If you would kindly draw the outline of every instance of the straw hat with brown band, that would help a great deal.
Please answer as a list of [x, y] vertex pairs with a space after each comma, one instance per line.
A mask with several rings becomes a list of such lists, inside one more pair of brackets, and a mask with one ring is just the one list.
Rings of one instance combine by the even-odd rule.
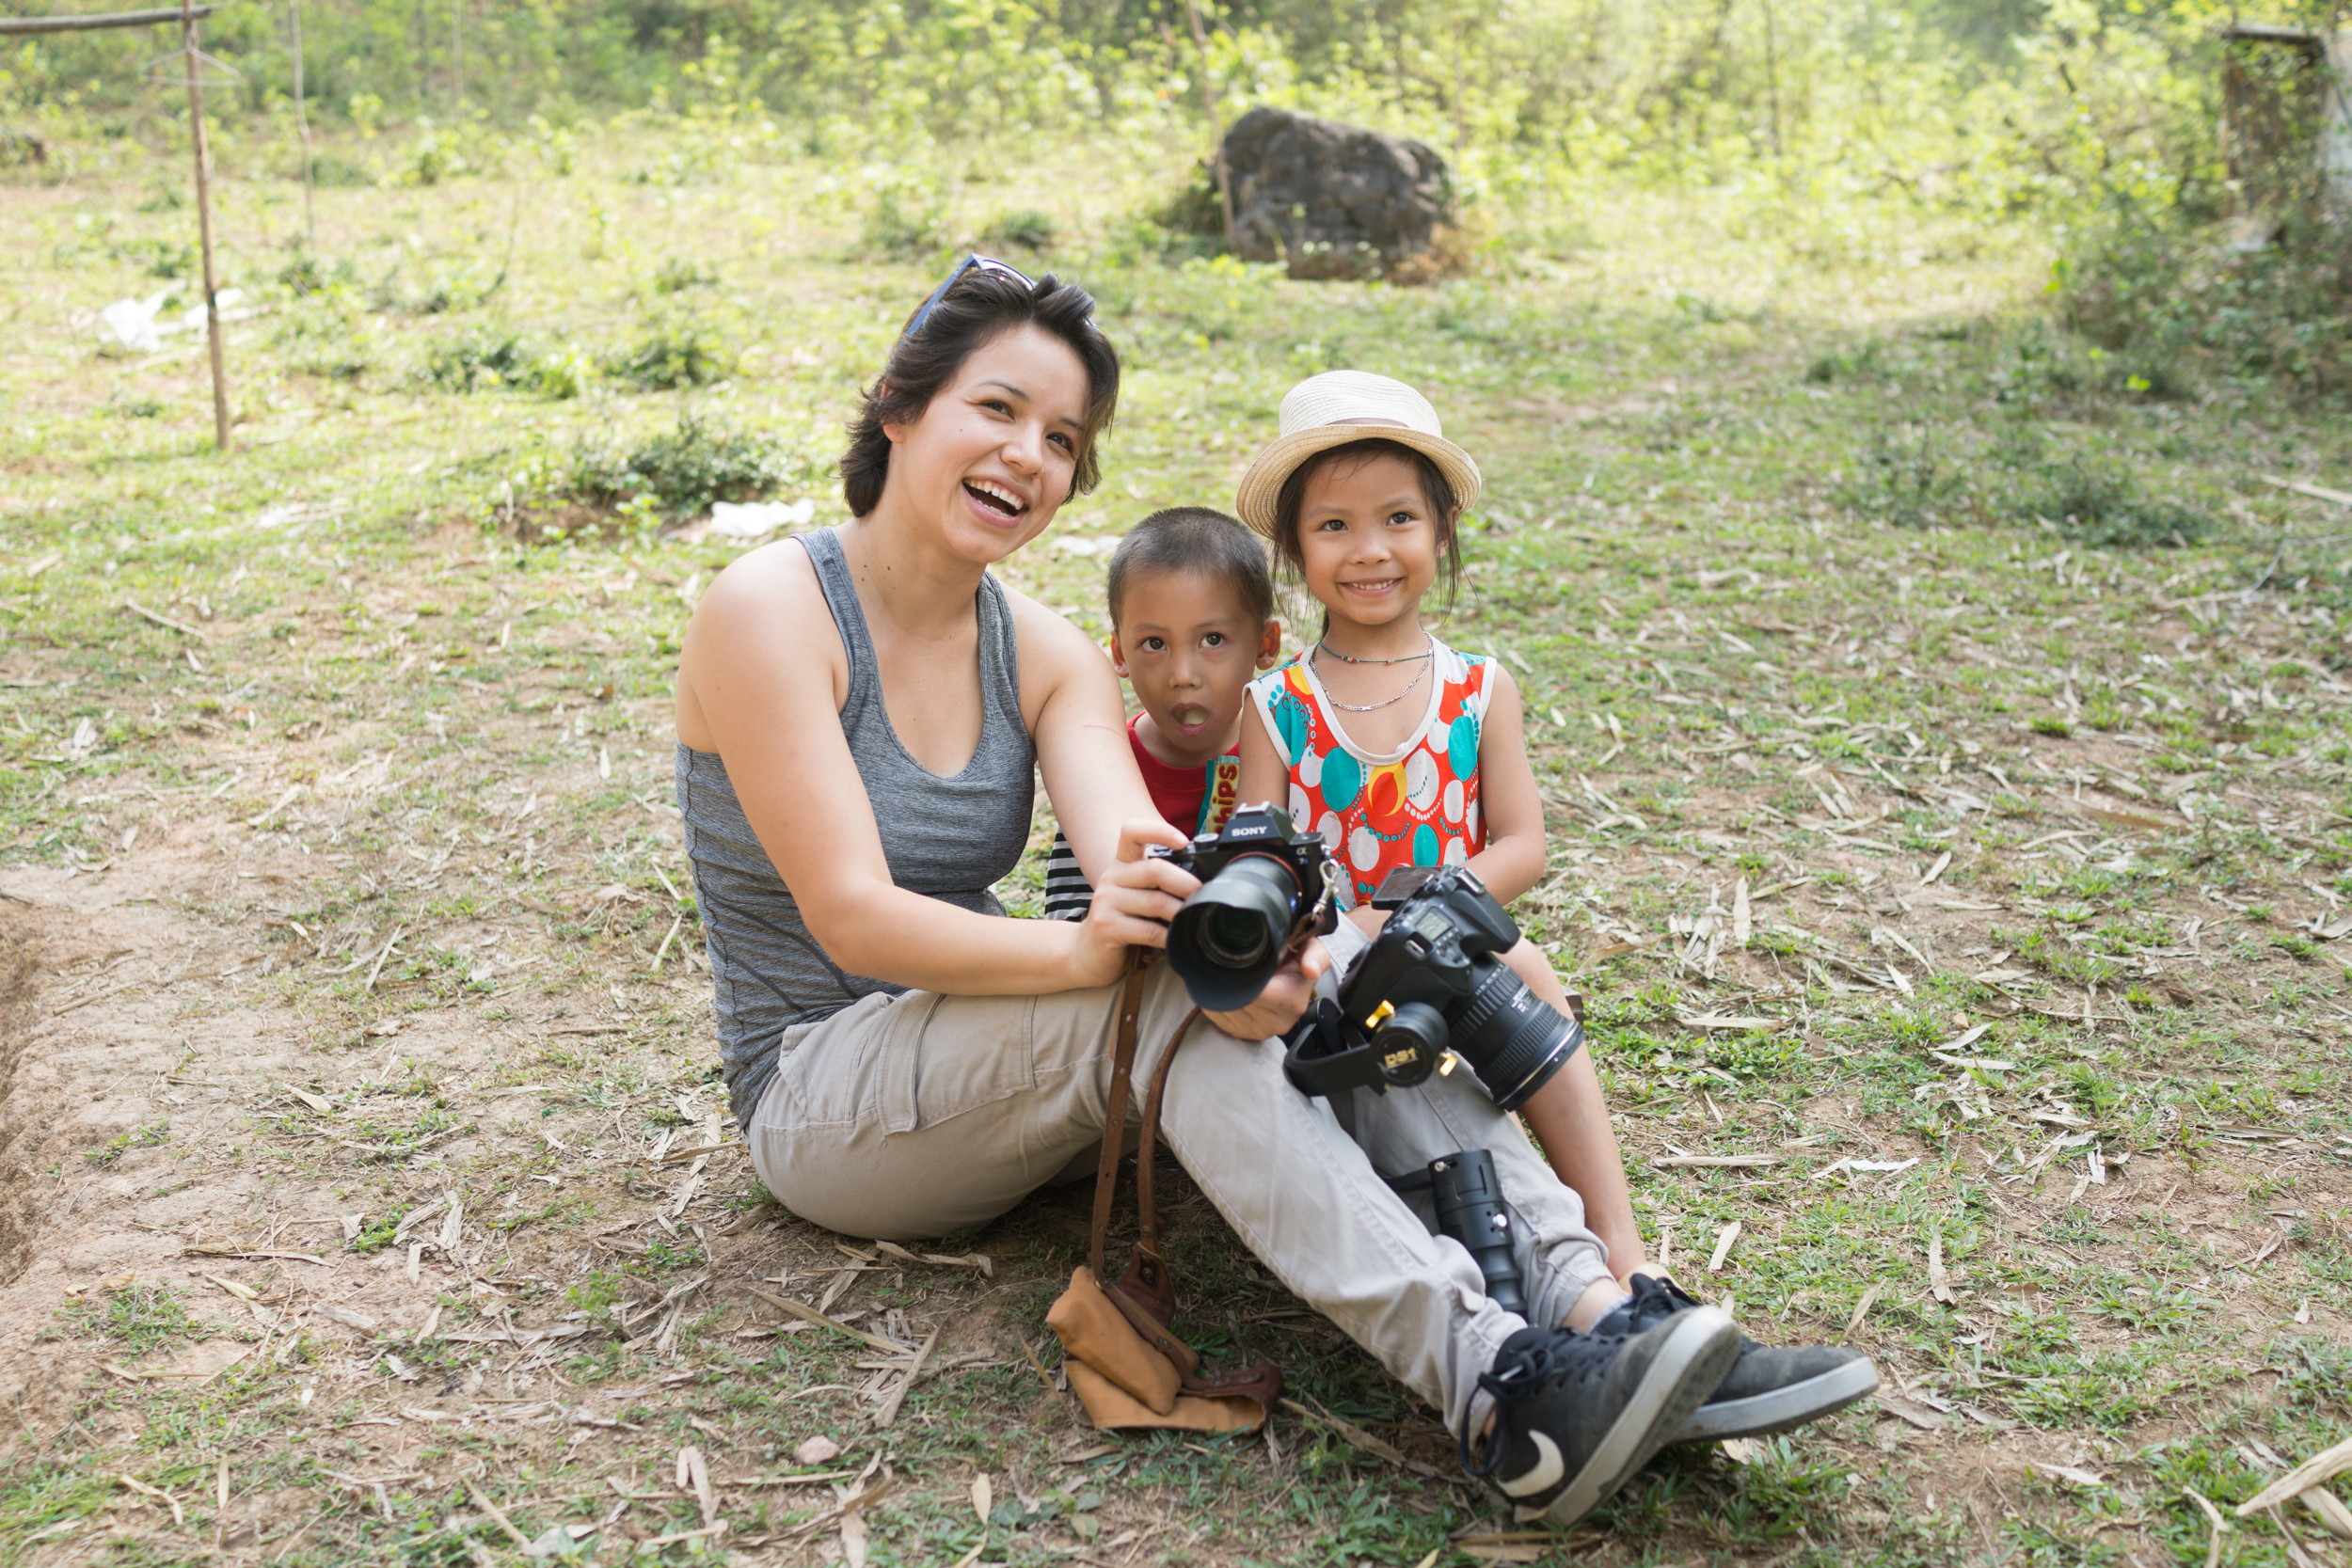
[[1467, 508], [1480, 494], [1484, 483], [1479, 468], [1467, 452], [1445, 438], [1434, 408], [1418, 391], [1392, 378], [1359, 371], [1334, 371], [1313, 376], [1293, 388], [1279, 404], [1278, 438], [1257, 455], [1240, 482], [1235, 511], [1248, 525], [1272, 540], [1277, 531], [1277, 502], [1283, 485], [1299, 466], [1320, 452], [1357, 441], [1375, 438], [1391, 440], [1428, 456], [1447, 478], [1459, 506]]

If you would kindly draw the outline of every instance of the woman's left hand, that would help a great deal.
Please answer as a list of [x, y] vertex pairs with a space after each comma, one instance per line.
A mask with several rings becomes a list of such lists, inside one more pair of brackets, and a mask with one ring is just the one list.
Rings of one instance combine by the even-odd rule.
[[1216, 1027], [1239, 1039], [1266, 1039], [1285, 1033], [1302, 1017], [1312, 1001], [1315, 981], [1330, 968], [1330, 958], [1319, 939], [1311, 939], [1278, 970], [1256, 1000], [1243, 1008], [1223, 1012], [1204, 1010], [1203, 1016]]

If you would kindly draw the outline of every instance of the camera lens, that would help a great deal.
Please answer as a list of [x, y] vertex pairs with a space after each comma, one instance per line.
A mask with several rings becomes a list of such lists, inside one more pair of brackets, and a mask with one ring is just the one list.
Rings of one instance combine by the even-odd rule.
[[1452, 1045], [1470, 1065], [1500, 1108], [1515, 1112], [1565, 1063], [1581, 1042], [1581, 1025], [1563, 1016], [1535, 996], [1515, 974], [1498, 960], [1483, 957], [1474, 962], [1473, 992], [1452, 1031]]
[[1225, 969], [1246, 969], [1263, 959], [1268, 943], [1266, 925], [1252, 912], [1228, 907], [1214, 907], [1205, 911], [1196, 929], [1204, 955], [1213, 962]]
[[1255, 1000], [1281, 962], [1284, 942], [1296, 917], [1299, 884], [1287, 863], [1267, 855], [1248, 855], [1235, 859], [1188, 898], [1170, 925], [1168, 947], [1171, 967], [1184, 982], [1194, 1004], [1212, 1011], [1236, 1010]]

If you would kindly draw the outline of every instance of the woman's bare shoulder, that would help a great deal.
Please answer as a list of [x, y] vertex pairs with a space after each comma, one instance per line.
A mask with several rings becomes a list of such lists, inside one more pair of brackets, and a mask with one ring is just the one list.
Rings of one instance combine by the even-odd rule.
[[763, 694], [751, 698], [756, 707], [793, 699], [816, 681], [818, 690], [829, 689], [836, 709], [847, 693], [848, 662], [812, 562], [804, 549], [787, 539], [749, 551], [729, 564], [697, 601], [682, 641], [677, 686], [677, 725], [681, 740], [700, 750], [716, 749], [712, 705], [726, 689]]
[[797, 540], [787, 538], [754, 548], [738, 557], [722, 571], [697, 605], [698, 613], [705, 605], [725, 612], [743, 610], [772, 610], [781, 604], [798, 609], [823, 603], [822, 591], [807, 550]]

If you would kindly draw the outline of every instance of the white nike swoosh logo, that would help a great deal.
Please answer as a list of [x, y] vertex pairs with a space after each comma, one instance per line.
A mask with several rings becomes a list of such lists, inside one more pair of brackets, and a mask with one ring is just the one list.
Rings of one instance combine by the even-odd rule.
[[1498, 1484], [1506, 1495], [1516, 1498], [1536, 1494], [1559, 1484], [1565, 1477], [1565, 1465], [1559, 1450], [1551, 1439], [1540, 1431], [1529, 1433], [1539, 1453], [1538, 1462], [1528, 1473], [1515, 1480], [1502, 1480]]

